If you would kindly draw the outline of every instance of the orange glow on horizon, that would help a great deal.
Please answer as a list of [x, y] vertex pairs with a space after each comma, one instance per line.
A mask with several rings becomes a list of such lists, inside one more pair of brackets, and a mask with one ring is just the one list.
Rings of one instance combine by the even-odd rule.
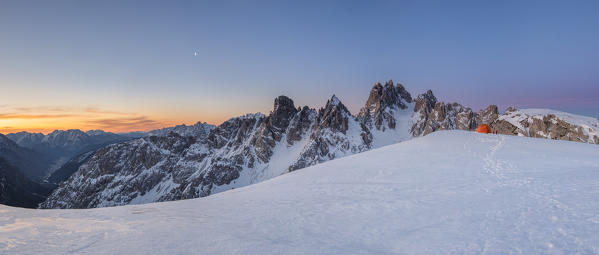
[[92, 108], [78, 109], [74, 110], [52, 109], [13, 109], [0, 111], [0, 133], [4, 134], [13, 133], [24, 131], [34, 133], [40, 133], [47, 134], [55, 130], [79, 129], [83, 131], [94, 130], [99, 129], [104, 131], [117, 133], [139, 131], [148, 131], [182, 124], [193, 125], [199, 121], [218, 125], [230, 117], [220, 116], [205, 116], [215, 114], [201, 114], [202, 116], [181, 116], [161, 114], [144, 115], [136, 113], [132, 113], [103, 110]]
[[[52, 132], [55, 130], [61, 130], [78, 129], [84, 131], [95, 130], [99, 129], [108, 132], [119, 133], [141, 131], [149, 131], [157, 129], [179, 125], [183, 124], [188, 125], [193, 125], [199, 121], [185, 120], [175, 120], [158, 122], [148, 125], [141, 126], [139, 125], [133, 125], [129, 127], [118, 127], [112, 128], [99, 125], [84, 125], [79, 122], [56, 122], [52, 124], [45, 124], [44, 122], [40, 122], [31, 124], [25, 123], [11, 123], [11, 126], [5, 126], [4, 120], [0, 120], [0, 133], [5, 134], [21, 132], [23, 131], [33, 133], [40, 133], [47, 134]], [[217, 125], [224, 122], [220, 120], [210, 121], [202, 121], [200, 122], [205, 122], [210, 124]]]

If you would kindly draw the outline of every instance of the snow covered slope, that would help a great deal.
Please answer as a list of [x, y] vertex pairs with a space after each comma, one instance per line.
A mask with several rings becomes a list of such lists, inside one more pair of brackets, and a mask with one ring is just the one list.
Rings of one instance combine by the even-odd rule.
[[[500, 116], [496, 105], [492, 105], [478, 112], [457, 103], [447, 103], [438, 100], [430, 90], [413, 98], [403, 85], [390, 80], [383, 85], [377, 82], [372, 88], [364, 106], [355, 117], [334, 94], [322, 108], [296, 107], [292, 99], [285, 96], [276, 97], [270, 114], [251, 114], [231, 119], [216, 127], [206, 124], [199, 123], [194, 126], [180, 126], [163, 130], [155, 136], [150, 136], [124, 143], [108, 146], [97, 151], [84, 162], [80, 163], [79, 169], [63, 183], [41, 204], [40, 208], [91, 208], [196, 198], [260, 182], [282, 174], [338, 158], [396, 143], [441, 130], [472, 130], [484, 122], [500, 133], [594, 143], [599, 143], [599, 136], [585, 136], [585, 127], [576, 125], [591, 121], [581, 116], [574, 116], [564, 121], [551, 114], [528, 118], [532, 121], [523, 123], [531, 128], [521, 130]], [[505, 115], [513, 114], [515, 109], [511, 108]], [[514, 116], [524, 116], [524, 109]], [[199, 135], [189, 136], [188, 132]]]
[[0, 206], [0, 254], [321, 254], [595, 254], [599, 253], [599, 150], [596, 145], [563, 141], [502, 135], [488, 135], [459, 131], [440, 131], [426, 136], [320, 164], [287, 174], [256, 184], [197, 199], [107, 208], [76, 210], [31, 210]]

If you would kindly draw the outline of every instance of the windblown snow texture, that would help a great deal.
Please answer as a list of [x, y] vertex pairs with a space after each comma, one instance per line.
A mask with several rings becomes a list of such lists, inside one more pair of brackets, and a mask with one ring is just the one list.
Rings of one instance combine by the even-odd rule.
[[422, 137], [309, 167], [256, 184], [203, 198], [170, 202], [86, 210], [30, 210], [0, 206], [0, 253], [8, 254], [335, 254], [599, 254], [599, 151], [595, 145], [580, 143], [503, 135], [491, 135], [460, 131], [441, 131]]

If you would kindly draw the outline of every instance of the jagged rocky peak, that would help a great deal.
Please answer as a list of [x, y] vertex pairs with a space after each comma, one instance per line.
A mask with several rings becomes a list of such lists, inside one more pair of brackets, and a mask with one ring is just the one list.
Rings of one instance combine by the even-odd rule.
[[473, 112], [471, 108], [465, 107], [458, 103], [453, 103], [446, 106], [448, 110], [446, 111], [450, 113], [449, 118], [455, 117], [455, 123], [454, 128], [460, 130], [474, 130], [478, 125], [476, 112]]
[[382, 85], [378, 81], [373, 87], [370, 92], [369, 96], [364, 107], [361, 111], [359, 115], [361, 116], [368, 115], [374, 115], [378, 112], [381, 112], [385, 110], [385, 108], [398, 108], [403, 109], [407, 108], [407, 103], [412, 103], [412, 98], [409, 92], [399, 83], [395, 87], [392, 82], [394, 81], [390, 80], [384, 84], [386, 85]]
[[270, 116], [271, 117], [269, 121], [271, 125], [280, 129], [285, 129], [289, 124], [289, 123], [298, 111], [299, 109], [295, 108], [293, 100], [288, 97], [281, 95], [275, 99], [274, 103], [274, 107], [273, 111]]
[[305, 133], [309, 131], [316, 117], [316, 111], [304, 105], [294, 117], [289, 124], [287, 135], [287, 141], [289, 145], [292, 145], [294, 141], [298, 141], [301, 140]]
[[469, 108], [456, 103], [447, 104], [437, 100], [432, 91], [428, 90], [427, 92], [418, 96], [416, 100], [414, 111], [418, 114], [410, 131], [413, 136], [417, 136], [426, 135], [432, 132], [439, 130], [459, 129], [460, 130], [472, 130], [477, 127], [478, 119], [477, 115]]
[[334, 94], [327, 102], [324, 108], [319, 109], [318, 113], [315, 118], [313, 127], [308, 142], [294, 162], [289, 166], [288, 170], [292, 171], [339, 157], [356, 153], [369, 149], [372, 140], [372, 136], [368, 128], [364, 125], [355, 117], [348, 110]]
[[428, 90], [426, 93], [418, 95], [415, 101], [414, 112], [420, 115], [418, 116], [415, 115], [414, 122], [409, 132], [414, 136], [418, 136], [425, 135], [431, 132], [437, 127], [431, 127], [431, 122], [428, 117], [434, 108], [436, 104], [437, 100], [432, 91]]
[[424, 113], [431, 112], [437, 102], [437, 98], [436, 98], [431, 90], [427, 90], [425, 94], [421, 94], [416, 98], [414, 111]]
[[486, 124], [488, 125], [493, 123], [497, 119], [499, 115], [498, 108], [496, 105], [489, 105], [487, 108], [483, 109], [478, 112], [478, 123], [481, 124]]
[[365, 105], [359, 112], [358, 117], [364, 124], [371, 128], [383, 131], [387, 129], [395, 129], [397, 122], [395, 115], [401, 110], [407, 109], [409, 104], [412, 103], [412, 98], [409, 92], [402, 85], [398, 83], [394, 85], [392, 80], [387, 81], [383, 86], [378, 81], [371, 90]]
[[344, 135], [348, 128], [348, 118], [353, 118], [349, 111], [334, 94], [327, 102], [325, 107], [320, 109], [318, 113], [317, 120], [318, 129], [327, 128], [334, 132], [342, 132]]
[[232, 118], [224, 122], [209, 133], [205, 140], [212, 148], [221, 148], [226, 145], [230, 147], [240, 146], [244, 139], [244, 138], [254, 131], [254, 127], [261, 125], [266, 117], [262, 113], [248, 114], [243, 116]]
[[397, 83], [395, 87], [396, 91], [399, 93], [400, 97], [406, 101], [406, 102], [411, 103], [413, 99], [412, 98], [411, 94], [406, 90], [402, 84], [398, 83]]
[[257, 157], [263, 162], [268, 162], [273, 153], [273, 149], [277, 142], [281, 141], [288, 126], [291, 121], [299, 110], [295, 108], [293, 100], [285, 96], [281, 95], [274, 100], [274, 105], [273, 110], [267, 118], [265, 122], [261, 124], [260, 128], [256, 137], [255, 144], [255, 149]]

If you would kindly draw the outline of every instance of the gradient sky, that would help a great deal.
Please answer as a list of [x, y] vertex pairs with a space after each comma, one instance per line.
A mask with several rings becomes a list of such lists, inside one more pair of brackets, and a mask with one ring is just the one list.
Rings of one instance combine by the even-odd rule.
[[373, 83], [390, 79], [401, 82], [414, 96], [431, 88], [440, 100], [448, 102], [456, 101], [476, 110], [495, 103], [502, 109], [508, 106], [552, 108], [599, 118], [599, 1], [226, 1], [0, 1], [0, 134], [24, 130], [47, 132], [54, 129], [80, 128], [85, 130], [98, 128], [110, 131], [146, 130], [182, 123], [190, 124], [201, 121], [217, 124], [229, 118], [251, 112], [270, 112], [274, 97], [284, 94], [294, 99], [296, 105], [322, 106], [335, 93], [354, 114], [364, 104]]

